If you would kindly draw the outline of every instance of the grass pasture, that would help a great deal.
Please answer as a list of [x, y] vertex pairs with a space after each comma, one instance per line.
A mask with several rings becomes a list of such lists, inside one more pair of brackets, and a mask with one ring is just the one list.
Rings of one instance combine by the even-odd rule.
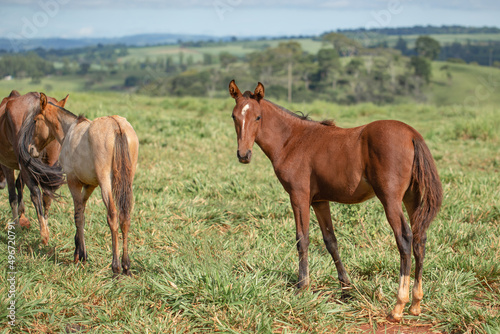
[[[89, 118], [113, 114], [125, 116], [135, 128], [140, 140], [139, 166], [134, 184], [135, 203], [130, 238], [132, 277], [113, 278], [111, 268], [111, 239], [98, 189], [90, 198], [86, 213], [86, 242], [90, 260], [86, 265], [72, 263], [74, 247], [73, 205], [69, 191], [63, 186], [59, 202], [53, 204], [49, 222], [51, 237], [48, 247], [41, 244], [33, 207], [26, 192], [25, 197], [32, 226], [30, 230], [16, 230], [16, 322], [14, 326], [7, 325], [8, 285], [7, 231], [2, 229], [0, 247], [0, 327], [4, 332], [159, 333], [331, 333], [384, 332], [388, 326], [385, 316], [395, 304], [399, 267], [399, 256], [393, 235], [378, 201], [372, 200], [360, 205], [331, 205], [341, 255], [354, 287], [352, 300], [340, 301], [340, 289], [334, 265], [324, 246], [316, 218], [312, 214], [310, 256], [311, 288], [297, 294], [293, 286], [296, 282], [298, 265], [295, 243], [295, 229], [289, 199], [274, 175], [270, 162], [257, 147], [251, 165], [240, 165], [236, 158], [236, 141], [230, 113], [234, 102], [230, 99], [154, 98], [116, 93], [77, 93], [72, 92], [66, 108]], [[284, 106], [310, 113], [314, 119], [335, 119], [339, 126], [354, 126], [378, 119], [397, 119], [409, 123], [423, 134], [436, 160], [445, 194], [442, 210], [428, 231], [427, 255], [425, 263], [423, 313], [418, 318], [406, 314], [399, 331], [406, 333], [423, 328], [429, 332], [462, 333], [498, 333], [500, 329], [500, 154], [500, 113], [495, 105], [482, 105], [478, 110], [466, 105], [455, 108], [413, 104], [381, 107], [372, 105], [341, 106], [319, 102]], [[4, 227], [11, 219], [7, 191], [0, 191], [0, 222]], [[62, 86], [50, 94], [60, 99], [66, 95]], [[10, 91], [0, 86], [0, 95], [6, 96]]]

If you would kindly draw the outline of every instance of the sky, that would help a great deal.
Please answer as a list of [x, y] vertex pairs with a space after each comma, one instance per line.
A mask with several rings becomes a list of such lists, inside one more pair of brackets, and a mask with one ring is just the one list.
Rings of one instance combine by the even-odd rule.
[[53, 37], [74, 38], [97, 37], [118, 37], [146, 33], [167, 33], [197, 35], [249, 37], [262, 36], [270, 37], [283, 36], [318, 35], [324, 32], [352, 28], [370, 28], [403, 27], [418, 25], [439, 25], [490, 26], [500, 27], [500, 1], [494, 0], [324, 0], [184, 0], [179, 1], [169, 0], [0, 0], [0, 38], [38, 38]]

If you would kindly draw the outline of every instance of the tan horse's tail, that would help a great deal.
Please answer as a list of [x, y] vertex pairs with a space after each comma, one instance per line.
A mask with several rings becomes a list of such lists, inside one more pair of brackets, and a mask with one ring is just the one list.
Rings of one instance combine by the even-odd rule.
[[133, 193], [132, 189], [133, 175], [133, 170], [128, 143], [127, 135], [120, 130], [116, 134], [115, 145], [112, 169], [113, 167], [113, 175], [112, 184], [115, 203], [121, 215], [125, 215], [125, 219], [129, 220], [133, 204]]
[[412, 174], [412, 181], [411, 186], [420, 199], [411, 219], [412, 223], [412, 230], [414, 241], [418, 242], [425, 237], [426, 230], [439, 211], [442, 202], [443, 194], [442, 187], [434, 161], [429, 149], [421, 137], [413, 139], [414, 149], [414, 158]]

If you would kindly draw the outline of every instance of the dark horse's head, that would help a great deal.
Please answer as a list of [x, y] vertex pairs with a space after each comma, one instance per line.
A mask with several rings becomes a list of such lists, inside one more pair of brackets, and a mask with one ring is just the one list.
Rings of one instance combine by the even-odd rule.
[[259, 82], [253, 94], [248, 91], [243, 94], [241, 93], [234, 80], [232, 80], [229, 85], [229, 94], [235, 99], [236, 105], [233, 110], [232, 115], [234, 122], [237, 135], [237, 141], [238, 145], [237, 156], [240, 162], [245, 164], [251, 162], [252, 149], [261, 124], [262, 112], [260, 102], [264, 97], [264, 86]]
[[65, 182], [63, 173], [59, 164], [57, 163], [50, 165], [49, 160], [57, 160], [60, 150], [60, 145], [53, 145], [49, 147], [48, 144], [54, 139], [45, 123], [39, 121], [40, 116], [43, 112], [44, 108], [42, 101], [53, 103], [59, 106], [64, 106], [67, 100], [68, 96], [60, 101], [50, 97], [46, 97], [44, 93], [36, 94], [36, 107], [31, 108], [22, 124], [19, 134], [18, 151], [20, 163], [46, 192], [48, 195], [54, 195], [53, 192], [59, 188]]

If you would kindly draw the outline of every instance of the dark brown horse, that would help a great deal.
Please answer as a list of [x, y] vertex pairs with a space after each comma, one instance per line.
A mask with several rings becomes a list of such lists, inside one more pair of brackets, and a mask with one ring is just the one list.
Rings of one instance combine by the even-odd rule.
[[[86, 261], [87, 255], [84, 237], [84, 229], [85, 221], [84, 214], [87, 201], [95, 188], [100, 187], [102, 199], [107, 209], [107, 221], [111, 231], [113, 256], [112, 269], [114, 273], [119, 273], [123, 267], [123, 274], [130, 275], [130, 262], [128, 254], [128, 233], [130, 225], [133, 197], [132, 186], [138, 159], [139, 142], [136, 134], [129, 122], [125, 118], [118, 116], [101, 117], [91, 121], [82, 116], [77, 116], [65, 109], [47, 100], [46, 94], [40, 93], [38, 112], [33, 114], [27, 119], [20, 132], [21, 143], [20, 152], [21, 161], [29, 161], [32, 157], [37, 157], [40, 151], [53, 141], [57, 141], [62, 146], [59, 160], [63, 170], [67, 177], [67, 183], [73, 198], [75, 211], [74, 215], [76, 228], [74, 262]], [[123, 237], [123, 252], [121, 265], [118, 260], [119, 254], [118, 223], [119, 221]]]
[[[422, 274], [425, 251], [426, 231], [439, 210], [442, 200], [442, 188], [432, 156], [421, 135], [411, 127], [399, 121], [377, 121], [359, 127], [347, 129], [338, 127], [329, 121], [315, 122], [299, 116], [269, 101], [264, 99], [264, 87], [260, 82], [253, 93], [248, 91], [242, 94], [233, 80], [229, 85], [229, 91], [236, 103], [232, 113], [238, 142], [237, 157], [241, 163], [250, 163], [253, 144], [257, 143], [271, 161], [278, 179], [289, 194], [296, 224], [296, 236], [299, 259], [298, 288], [305, 288], [309, 283], [308, 256], [310, 209], [311, 205], [317, 217], [326, 247], [333, 259], [342, 287], [349, 288], [350, 282], [340, 258], [330, 212], [329, 201], [350, 204], [359, 203], [376, 196], [382, 203], [389, 223], [393, 230], [400, 255], [400, 274], [396, 305], [387, 318], [392, 321], [401, 321], [405, 305], [409, 300], [409, 293], [412, 245], [416, 264], [412, 303], [409, 312], [414, 315], [420, 314], [420, 303], [423, 297]], [[407, 224], [402, 208], [403, 201], [409, 216], [411, 227]]]
[[[39, 93], [30, 93], [21, 96], [17, 91], [13, 90], [9, 96], [3, 99], [0, 105], [0, 164], [2, 172], [7, 181], [10, 203], [14, 220], [24, 227], [30, 227], [29, 221], [24, 214], [24, 206], [22, 194], [25, 183], [30, 190], [32, 200], [36, 209], [43, 243], [47, 245], [49, 238], [49, 232], [47, 222], [48, 212], [51, 202], [51, 197], [56, 189], [65, 182], [61, 169], [55, 165], [60, 151], [60, 145], [56, 143], [49, 146], [44, 151], [41, 159], [33, 159], [23, 164], [19, 158], [19, 132], [25, 119], [39, 108]], [[51, 101], [59, 105], [64, 106], [68, 97], [60, 101], [50, 98]], [[16, 182], [14, 170], [21, 170]], [[39, 187], [40, 185], [43, 192], [43, 198]]]

